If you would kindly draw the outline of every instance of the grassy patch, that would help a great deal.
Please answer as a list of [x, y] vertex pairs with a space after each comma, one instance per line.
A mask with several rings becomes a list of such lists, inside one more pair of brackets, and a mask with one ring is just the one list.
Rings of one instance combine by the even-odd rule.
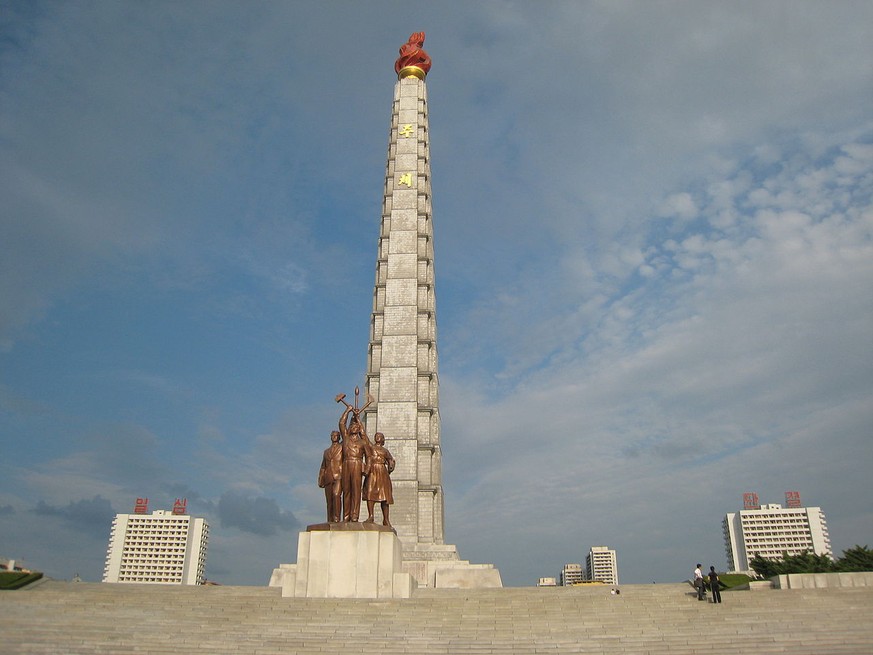
[[720, 574], [719, 578], [725, 589], [730, 589], [734, 587], [746, 584], [754, 579], [744, 574]]
[[42, 578], [44, 574], [37, 572], [28, 573], [20, 572], [4, 571], [0, 573], [0, 590], [15, 590]]

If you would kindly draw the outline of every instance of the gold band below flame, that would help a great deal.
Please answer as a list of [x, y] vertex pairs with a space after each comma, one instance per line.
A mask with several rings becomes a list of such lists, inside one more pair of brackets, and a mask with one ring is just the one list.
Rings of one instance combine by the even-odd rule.
[[426, 76], [426, 72], [422, 69], [416, 66], [406, 66], [401, 69], [398, 74], [398, 79], [403, 79], [409, 77], [415, 77], [423, 81]]

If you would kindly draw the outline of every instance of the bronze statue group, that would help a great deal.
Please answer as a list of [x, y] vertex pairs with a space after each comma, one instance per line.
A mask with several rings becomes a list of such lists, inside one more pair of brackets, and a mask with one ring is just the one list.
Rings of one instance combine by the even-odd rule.
[[335, 399], [347, 406], [339, 420], [339, 430], [331, 433], [331, 446], [325, 450], [318, 478], [318, 486], [325, 490], [328, 522], [358, 522], [361, 500], [367, 501], [368, 518], [364, 522], [375, 523], [374, 513], [375, 503], [380, 502], [384, 525], [390, 528], [389, 507], [393, 502], [393, 492], [390, 474], [394, 470], [395, 461], [390, 452], [384, 447], [385, 437], [380, 431], [374, 435], [374, 443], [370, 441], [359, 416], [366, 407], [359, 409], [344, 401], [345, 396], [341, 394]]

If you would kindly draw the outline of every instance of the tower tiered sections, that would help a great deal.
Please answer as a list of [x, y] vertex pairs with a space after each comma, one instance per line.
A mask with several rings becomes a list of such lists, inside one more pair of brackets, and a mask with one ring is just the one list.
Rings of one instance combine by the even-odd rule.
[[394, 70], [399, 75], [395, 85], [376, 266], [365, 391], [375, 401], [364, 414], [367, 434], [381, 432], [397, 463], [392, 475], [394, 501], [390, 519], [402, 543], [404, 567], [422, 585], [440, 585], [437, 574], [440, 570], [444, 584], [450, 584], [449, 576], [462, 574], [482, 577], [499, 586], [499, 573], [489, 565], [472, 565], [460, 561], [455, 546], [444, 544], [444, 501], [441, 471], [441, 448], [433, 234], [427, 88], [424, 81], [432, 63], [423, 48], [424, 33], [414, 33], [402, 48]]
[[427, 97], [424, 75], [411, 74], [396, 81], [377, 259], [367, 374], [367, 391], [376, 401], [366, 418], [368, 433], [382, 432], [398, 464], [392, 475], [395, 503], [392, 512], [392, 522], [408, 554], [421, 547], [444, 544], [443, 499], [440, 465], [441, 461], [434, 278], [434, 263]]
[[[273, 571], [269, 585], [281, 587], [283, 596], [357, 598], [408, 598], [416, 587], [459, 588], [502, 587], [499, 571], [491, 564], [474, 564], [460, 559], [454, 545], [445, 544], [436, 335], [436, 315], [427, 94], [424, 80], [432, 64], [423, 47], [425, 33], [417, 32], [401, 48], [395, 67], [398, 79], [395, 85], [377, 255], [367, 362], [366, 403], [359, 408], [357, 386], [354, 407], [346, 403], [347, 409], [361, 415], [366, 433], [378, 444], [380, 432], [396, 464], [390, 476], [393, 501], [388, 524], [386, 510], [390, 500], [381, 499], [383, 526], [369, 519], [360, 524], [352, 512], [345, 521], [311, 525], [299, 535], [297, 564], [282, 564]], [[343, 441], [346, 472], [361, 458], [350, 455]], [[369, 510], [374, 511], [375, 498], [368, 498]], [[343, 485], [348, 485], [350, 476], [343, 475]], [[343, 393], [335, 401], [344, 403]]]

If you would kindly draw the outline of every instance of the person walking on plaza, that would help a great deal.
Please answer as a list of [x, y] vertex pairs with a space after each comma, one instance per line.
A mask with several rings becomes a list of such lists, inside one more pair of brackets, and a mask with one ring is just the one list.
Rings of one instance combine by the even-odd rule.
[[720, 581], [718, 575], [713, 566], [711, 566], [709, 574], [708, 574], [713, 603], [721, 603], [722, 601], [720, 591]]
[[698, 563], [694, 571], [694, 579], [693, 584], [697, 591], [697, 599], [700, 601], [705, 600], [705, 583], [700, 563]]

